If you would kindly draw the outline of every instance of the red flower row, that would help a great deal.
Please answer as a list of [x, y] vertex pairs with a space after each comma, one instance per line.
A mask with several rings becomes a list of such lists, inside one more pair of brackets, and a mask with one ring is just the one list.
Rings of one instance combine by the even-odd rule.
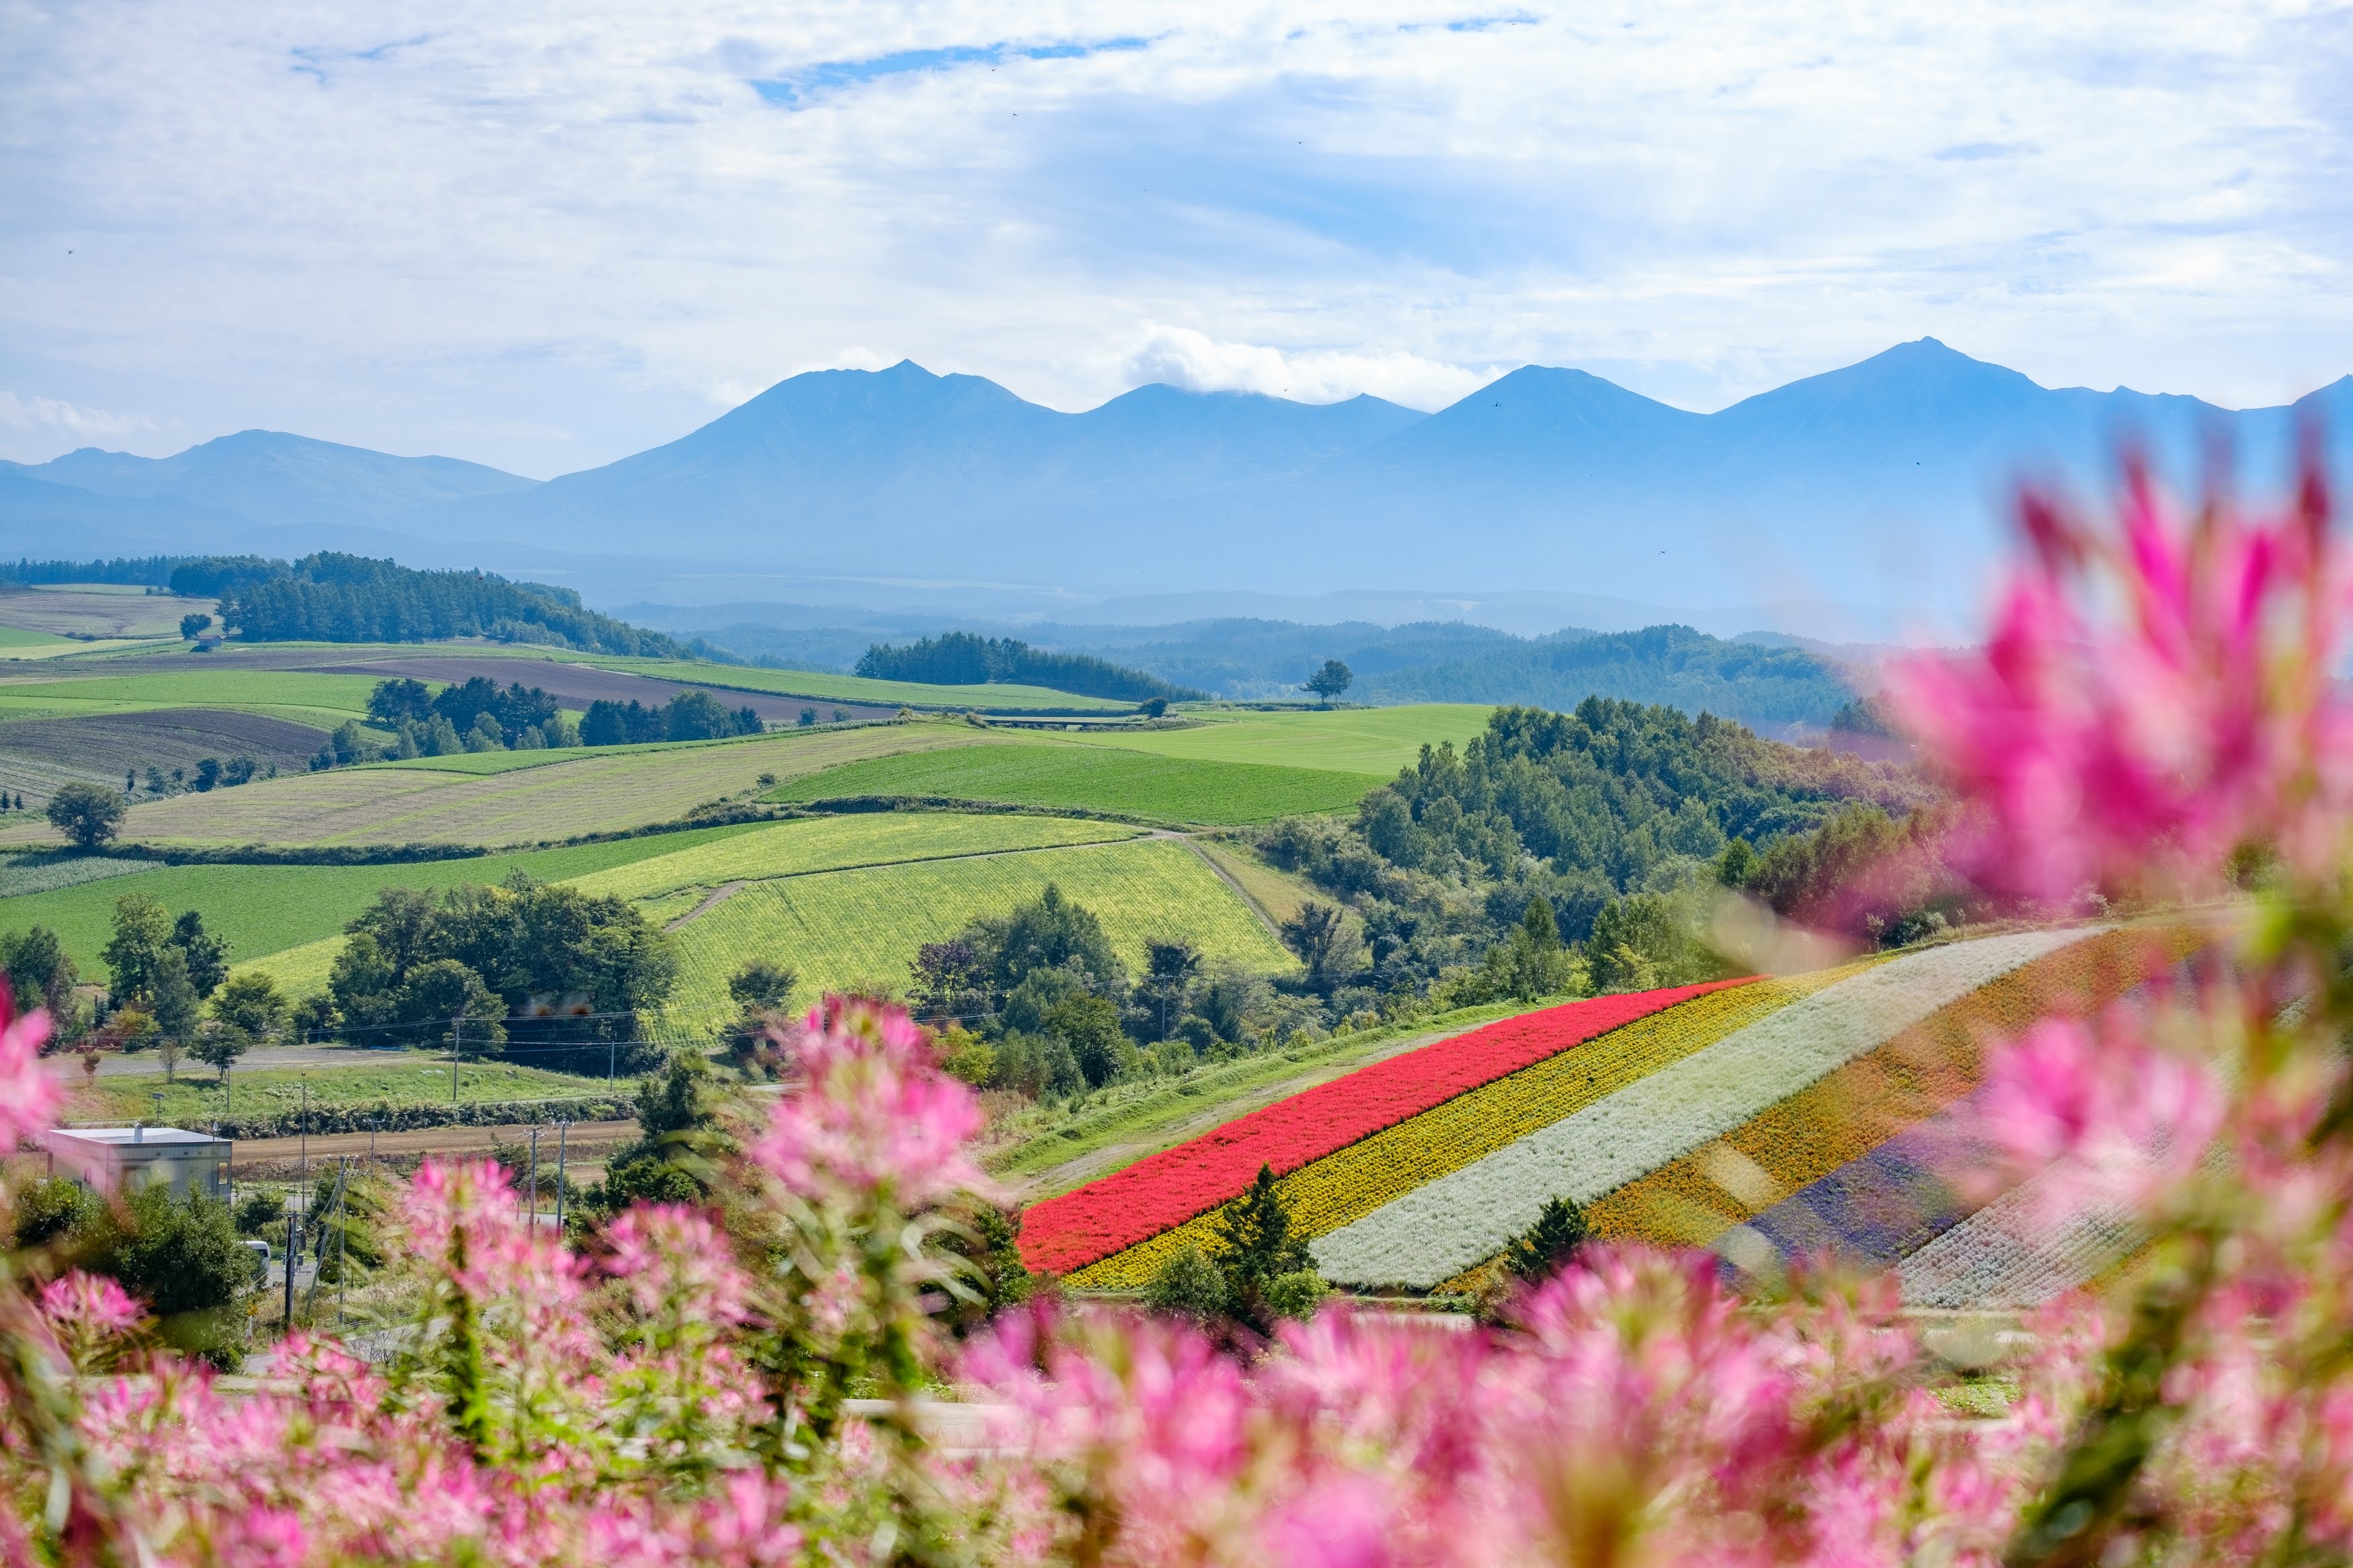
[[1634, 1021], [1708, 992], [1747, 982], [1736, 980], [1588, 999], [1514, 1017], [1372, 1065], [1282, 1100], [1025, 1211], [1019, 1247], [1029, 1268], [1067, 1273], [1179, 1225], [1242, 1194], [1264, 1163], [1280, 1176], [1486, 1083]]

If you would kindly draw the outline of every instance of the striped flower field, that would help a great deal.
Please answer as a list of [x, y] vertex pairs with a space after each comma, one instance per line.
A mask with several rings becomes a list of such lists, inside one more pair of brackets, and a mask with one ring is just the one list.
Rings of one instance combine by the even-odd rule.
[[[1337, 1229], [1443, 1173], [1460, 1168], [1863, 967], [1858, 966], [1810, 975], [1763, 981], [1692, 997], [1464, 1093], [1293, 1171], [1278, 1184], [1299, 1235], [1312, 1238]], [[1204, 1215], [1075, 1272], [1070, 1282], [1080, 1289], [1129, 1289], [1141, 1288], [1169, 1256], [1187, 1244], [1206, 1245], [1214, 1215]]]
[[2087, 929], [2005, 933], [1809, 974], [1576, 1004], [1499, 1024], [1335, 1080], [1029, 1211], [1024, 1255], [1074, 1259], [1068, 1280], [1077, 1289], [1138, 1290], [1180, 1248], [1209, 1241], [1218, 1206], [1241, 1191], [1264, 1162], [1321, 1273], [1343, 1286], [1438, 1291], [1472, 1289], [1552, 1196], [1575, 1198], [1599, 1237], [1716, 1249], [1732, 1274], [1775, 1275], [1789, 1258], [1831, 1250], [1864, 1268], [1901, 1268], [1905, 1294], [1924, 1305], [2038, 1300], [2116, 1258], [2119, 1240], [2111, 1215], [2045, 1216], [2027, 1200], [1999, 1199], [1976, 1214], [1939, 1174], [1973, 1160], [1967, 1112], [1989, 1044], [2051, 1013], [2105, 1005], [2197, 951], [2208, 937], [2190, 929]]
[[1264, 1165], [1284, 1174], [1458, 1096], [1641, 1018], [1745, 982], [1731, 981], [1594, 998], [1510, 1019], [1377, 1063], [1279, 1102], [1025, 1211], [1019, 1247], [1028, 1268], [1068, 1273], [1173, 1228], [1240, 1194]]
[[1470, 1165], [1442, 1175], [1311, 1245], [1316, 1266], [1326, 1277], [1344, 1283], [1429, 1289], [1497, 1255], [1557, 1196], [1588, 1205], [1725, 1134], [1946, 1006], [2012, 970], [2084, 939], [2085, 931], [2031, 931], [1956, 943], [1906, 955], [1841, 980]]

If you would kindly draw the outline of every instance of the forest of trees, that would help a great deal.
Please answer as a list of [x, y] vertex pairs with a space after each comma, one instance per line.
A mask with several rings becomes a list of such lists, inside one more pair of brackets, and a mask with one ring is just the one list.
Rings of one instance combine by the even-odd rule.
[[100, 584], [163, 587], [168, 584], [174, 569], [195, 558], [168, 556], [79, 561], [20, 559], [12, 563], [0, 561], [0, 582], [23, 584]]
[[[679, 962], [670, 938], [626, 900], [540, 882], [519, 871], [496, 887], [463, 886], [437, 894], [390, 886], [346, 926], [346, 942], [333, 963], [326, 995], [307, 999], [296, 1021], [309, 1032], [350, 1035], [366, 1043], [446, 1043], [456, 1032], [469, 1054], [482, 1055], [529, 1045], [533, 1066], [604, 1068], [608, 1065], [607, 1043], [638, 1044], [641, 1013], [659, 1006], [676, 984]], [[621, 1072], [642, 1068], [657, 1053], [643, 1049], [622, 1054], [616, 1064]]]
[[1832, 665], [1800, 648], [1721, 639], [1682, 626], [1661, 625], [1636, 631], [1603, 634], [1568, 631], [1530, 640], [1517, 640], [1462, 658], [1390, 671], [1368, 679], [1363, 696], [1375, 702], [1469, 701], [1518, 703], [1562, 709], [1592, 693], [1645, 704], [1665, 704], [1691, 712], [1735, 713], [1749, 722], [1824, 724], [1852, 700], [1852, 693]]
[[1172, 701], [1197, 699], [1201, 694], [1091, 656], [1043, 652], [1016, 639], [983, 637], [970, 633], [950, 632], [903, 646], [872, 645], [856, 665], [855, 673], [865, 678], [948, 685], [1022, 684], [1109, 700], [1142, 702], [1155, 699]]
[[1325, 938], [1327, 985], [1341, 1009], [1373, 1006], [1395, 990], [1419, 991], [1452, 976], [1458, 1002], [1525, 993], [1532, 978], [1562, 973], [1549, 955], [1577, 948], [1587, 984], [1604, 990], [1704, 977], [1715, 962], [1699, 944], [1696, 926], [1725, 882], [1744, 887], [1784, 911], [1825, 917], [1883, 941], [1914, 935], [1944, 891], [1931, 867], [1884, 883], [1874, 903], [1827, 910], [1827, 890], [1858, 867], [1914, 844], [1935, 790], [1907, 770], [1765, 741], [1729, 720], [1593, 697], [1569, 713], [1503, 708], [1461, 752], [1440, 744], [1362, 801], [1355, 823], [1285, 818], [1261, 835], [1261, 851], [1332, 895], [1348, 921]]
[[234, 634], [253, 641], [405, 642], [473, 637], [628, 656], [660, 658], [693, 658], [695, 651], [659, 633], [643, 630], [585, 609], [575, 591], [465, 571], [417, 571], [394, 563], [338, 552], [318, 552], [290, 563], [255, 557], [210, 557], [188, 562], [173, 570], [169, 584], [176, 593], [221, 597], [221, 622]]

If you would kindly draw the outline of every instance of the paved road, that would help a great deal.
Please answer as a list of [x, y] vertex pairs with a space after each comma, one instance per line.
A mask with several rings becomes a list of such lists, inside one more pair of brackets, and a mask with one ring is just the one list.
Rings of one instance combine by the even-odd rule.
[[[418, 1061], [432, 1059], [428, 1053], [323, 1043], [253, 1047], [237, 1060], [237, 1070], [315, 1068], [323, 1068], [381, 1066], [399, 1060]], [[160, 1053], [151, 1050], [130, 1055], [110, 1053], [100, 1056], [98, 1076], [108, 1079], [162, 1075], [165, 1069]], [[44, 1058], [47, 1068], [55, 1076], [78, 1082], [83, 1072], [80, 1058], [69, 1052]], [[210, 1078], [215, 1070], [183, 1053], [177, 1070], [191, 1077]]]

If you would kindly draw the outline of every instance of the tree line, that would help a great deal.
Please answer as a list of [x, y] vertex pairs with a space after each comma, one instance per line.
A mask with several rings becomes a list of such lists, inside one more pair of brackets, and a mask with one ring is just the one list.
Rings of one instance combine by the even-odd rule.
[[1195, 700], [1202, 694], [1092, 656], [1046, 652], [1012, 638], [992, 638], [964, 632], [951, 632], [902, 646], [872, 644], [855, 667], [855, 674], [864, 678], [946, 685], [1018, 684], [1038, 686], [1079, 695], [1133, 702]]
[[[1730, 720], [1591, 697], [1571, 712], [1502, 708], [1465, 747], [1430, 746], [1393, 781], [1364, 796], [1354, 822], [1285, 818], [1258, 835], [1260, 852], [1316, 885], [1334, 901], [1301, 913], [1285, 936], [1340, 1015], [1435, 997], [1455, 1005], [1590, 990], [1632, 990], [1710, 977], [1720, 963], [1705, 941], [1705, 920], [1727, 885], [1750, 892], [1782, 911], [1885, 942], [1910, 941], [1960, 913], [1952, 884], [1925, 857], [1937, 792], [1905, 769], [1765, 741]], [[1870, 898], [1856, 901], [1860, 866], [1894, 866], [1912, 852], [1903, 874], [1876, 877]]]
[[697, 658], [697, 650], [662, 634], [635, 627], [585, 608], [575, 590], [506, 579], [479, 571], [410, 569], [391, 561], [323, 551], [290, 563], [255, 556], [199, 558], [174, 567], [168, 581], [174, 593], [221, 598], [221, 624], [231, 633], [251, 641], [406, 642], [473, 637], [628, 656], [670, 658]]

